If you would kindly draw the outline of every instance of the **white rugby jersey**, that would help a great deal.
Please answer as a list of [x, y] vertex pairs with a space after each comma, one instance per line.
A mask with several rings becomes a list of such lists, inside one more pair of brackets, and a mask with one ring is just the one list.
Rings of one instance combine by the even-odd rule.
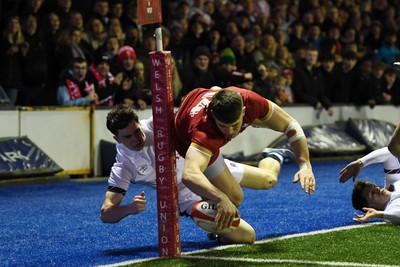
[[398, 181], [393, 184], [394, 188], [394, 191], [393, 191], [390, 199], [384, 211], [384, 215], [383, 218], [386, 222], [397, 223], [395, 224], [400, 224], [400, 181]]
[[[108, 181], [109, 186], [120, 188], [126, 192], [128, 190], [130, 183], [143, 184], [155, 188], [156, 186], [155, 158], [154, 145], [153, 123], [152, 116], [148, 119], [139, 121], [145, 135], [145, 144], [143, 149], [139, 151], [134, 151], [127, 148], [122, 144], [117, 144], [116, 147], [117, 152], [116, 161], [113, 166]], [[178, 204], [181, 213], [185, 212], [189, 214], [193, 204], [201, 200], [201, 198], [188, 189], [182, 182], [182, 173], [184, 161], [182, 157], [177, 158], [176, 172], [177, 176], [178, 192]]]

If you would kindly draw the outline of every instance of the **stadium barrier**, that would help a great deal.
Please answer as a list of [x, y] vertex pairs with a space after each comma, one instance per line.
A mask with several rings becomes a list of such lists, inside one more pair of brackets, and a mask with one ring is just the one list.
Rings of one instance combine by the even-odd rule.
[[[9, 137], [19, 137], [26, 136], [64, 170], [59, 175], [75, 175], [84, 177], [101, 176], [100, 140], [115, 142], [111, 134], [106, 128], [106, 117], [110, 108], [43, 108], [38, 108], [0, 109], [0, 138]], [[319, 112], [308, 106], [297, 106], [284, 107], [284, 110], [294, 117], [302, 126], [329, 124], [339, 121], [346, 121], [350, 118], [383, 120], [397, 125], [400, 121], [400, 113], [397, 107], [389, 105], [376, 106], [372, 108], [365, 106], [360, 107], [348, 106], [334, 106], [334, 115], [330, 118], [325, 111]], [[251, 155], [261, 151], [265, 147], [269, 145], [281, 135], [281, 133], [250, 127], [226, 146], [222, 148], [222, 153], [227, 155], [242, 151], [246, 155]], [[152, 115], [152, 108], [138, 111], [139, 118], [146, 118]]]

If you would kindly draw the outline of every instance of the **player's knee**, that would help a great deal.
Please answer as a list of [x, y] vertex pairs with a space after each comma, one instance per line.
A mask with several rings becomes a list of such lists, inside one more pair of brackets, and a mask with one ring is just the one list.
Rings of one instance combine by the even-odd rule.
[[237, 192], [236, 192], [229, 197], [229, 198], [234, 205], [236, 206], [240, 206], [243, 200], [244, 196], [244, 194], [242, 190], [241, 190]]
[[266, 172], [262, 175], [261, 179], [262, 183], [261, 184], [262, 188], [260, 189], [269, 189], [273, 187], [277, 184], [278, 179], [277, 175], [276, 175], [272, 173]]

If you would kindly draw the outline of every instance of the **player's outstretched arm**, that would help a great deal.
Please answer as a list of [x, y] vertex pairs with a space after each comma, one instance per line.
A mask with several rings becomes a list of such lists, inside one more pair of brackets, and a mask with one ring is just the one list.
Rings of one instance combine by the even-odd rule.
[[[316, 186], [315, 178], [312, 170], [312, 166], [310, 160], [308, 146], [306, 138], [302, 129], [298, 122], [281, 108], [273, 103], [274, 111], [270, 119], [266, 120], [265, 122], [261, 122], [263, 126], [278, 131], [285, 133], [292, 150], [296, 156], [297, 162], [299, 166], [300, 170], [295, 174], [293, 182], [299, 182], [304, 191], [308, 194], [312, 194], [315, 190]], [[259, 120], [257, 123], [260, 124]]]
[[136, 214], [146, 209], [146, 202], [145, 193], [141, 191], [141, 194], [134, 197], [131, 203], [127, 204], [129, 205], [120, 206], [120, 204], [124, 196], [124, 195], [115, 192], [107, 191], [105, 197], [101, 210], [100, 215], [101, 220], [105, 223], [115, 223], [130, 215]]
[[361, 160], [356, 160], [350, 163], [340, 171], [340, 175], [339, 180], [341, 183], [345, 183], [347, 181], [352, 178], [354, 183], [355, 181], [362, 169], [364, 165]]

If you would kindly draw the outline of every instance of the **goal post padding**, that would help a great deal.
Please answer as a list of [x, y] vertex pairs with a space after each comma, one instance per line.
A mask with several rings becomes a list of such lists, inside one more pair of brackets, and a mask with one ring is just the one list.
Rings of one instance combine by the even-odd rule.
[[154, 132], [154, 137], [156, 160], [156, 173], [158, 221], [159, 256], [163, 257], [181, 256], [181, 250], [178, 199], [178, 192], [176, 174], [176, 158], [173, 133], [174, 117], [174, 113], [172, 81], [172, 59], [170, 51], [158, 51], [156, 52], [150, 52], [150, 70], [152, 101], [152, 105]]

